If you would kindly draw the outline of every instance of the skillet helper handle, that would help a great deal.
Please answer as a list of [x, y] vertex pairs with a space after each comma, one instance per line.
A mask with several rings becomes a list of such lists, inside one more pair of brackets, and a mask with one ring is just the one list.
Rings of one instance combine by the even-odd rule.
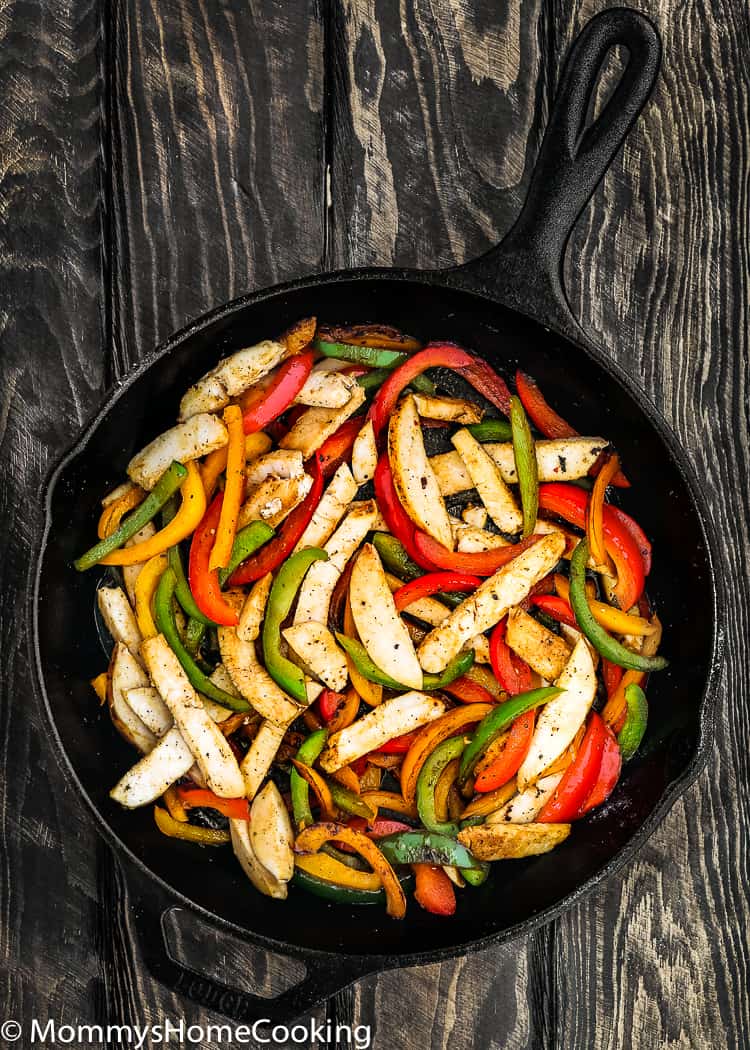
[[[143, 876], [134, 874], [128, 865], [128, 886], [132, 907], [131, 912], [143, 960], [152, 976], [176, 994], [242, 1024], [252, 1024], [259, 1021], [275, 1024], [288, 1024], [364, 976], [381, 968], [369, 960], [343, 956], [319, 955], [310, 960], [299, 960], [307, 969], [302, 980], [274, 996], [256, 995], [200, 973], [180, 963], [171, 954], [166, 937], [165, 920], [172, 910], [183, 910], [189, 916], [188, 910], [164, 901], [164, 895], [158, 887], [147, 885]], [[201, 917], [201, 921], [210, 923], [210, 919]]]
[[[562, 272], [565, 249], [573, 228], [651, 94], [660, 68], [661, 44], [657, 30], [647, 17], [627, 8], [612, 8], [590, 19], [570, 49], [529, 186], [527, 197], [518, 219], [499, 246], [454, 272], [463, 273], [484, 290], [496, 293], [511, 307], [535, 314], [540, 320], [569, 334], [573, 325], [574, 338], [580, 339], [582, 333], [571, 312], [563, 287]], [[620, 45], [628, 50], [627, 62], [615, 89], [601, 113], [587, 126], [587, 121], [604, 60], [611, 49]]]

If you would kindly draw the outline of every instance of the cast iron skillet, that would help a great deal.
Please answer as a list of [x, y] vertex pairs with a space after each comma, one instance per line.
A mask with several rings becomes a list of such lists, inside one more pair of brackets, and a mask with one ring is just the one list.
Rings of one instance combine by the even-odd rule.
[[[570, 231], [642, 108], [657, 77], [660, 55], [659, 35], [645, 16], [615, 8], [590, 21], [570, 52], [522, 214], [502, 244], [477, 261], [448, 271], [358, 270], [311, 277], [241, 298], [199, 319], [154, 353], [114, 391], [48, 480], [45, 529], [29, 592], [33, 661], [55, 738], [77, 789], [88, 802], [106, 839], [129, 859], [131, 898], [145, 960], [155, 976], [183, 994], [235, 1018], [288, 1020], [368, 972], [440, 959], [523, 934], [560, 913], [633, 857], [671, 805], [697, 774], [710, 746], [722, 647], [717, 615], [720, 604], [706, 509], [687, 458], [668, 426], [634, 383], [581, 332], [570, 311], [561, 283], [562, 257]], [[455, 918], [441, 921], [412, 905], [404, 922], [390, 921], [379, 907], [348, 909], [293, 890], [287, 903], [271, 902], [253, 890], [229, 850], [206, 852], [159, 835], [150, 809], [125, 813], [106, 794], [134, 757], [117, 735], [93, 699], [88, 680], [102, 668], [102, 653], [92, 624], [98, 573], [75, 574], [72, 558], [89, 546], [101, 496], [122, 478], [131, 455], [174, 420], [182, 391], [227, 352], [258, 340], [311, 313], [323, 319], [386, 321], [420, 337], [454, 340], [478, 352], [508, 376], [520, 361], [584, 433], [604, 434], [618, 447], [633, 485], [625, 503], [654, 542], [655, 558], [648, 589], [665, 624], [670, 669], [653, 677], [649, 687], [651, 715], [646, 748], [628, 767], [608, 806], [576, 825], [572, 836], [549, 856], [498, 865], [485, 887], [463, 891]], [[177, 903], [260, 946], [304, 960], [308, 972], [300, 984], [270, 1000], [233, 988], [187, 970], [170, 956], [163, 937], [163, 916]], [[587, 115], [601, 66], [609, 49], [622, 45], [629, 51], [628, 64], [605, 110], [587, 129]], [[703, 595], [701, 615], [696, 615], [695, 594]]]

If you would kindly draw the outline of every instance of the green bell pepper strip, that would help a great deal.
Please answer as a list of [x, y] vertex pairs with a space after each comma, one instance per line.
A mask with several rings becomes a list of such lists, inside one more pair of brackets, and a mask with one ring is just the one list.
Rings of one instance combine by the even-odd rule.
[[[391, 374], [393, 370], [388, 368], [378, 368], [357, 377], [357, 382], [361, 387], [367, 391], [375, 390], [379, 388]], [[435, 393], [435, 385], [426, 375], [422, 374], [413, 378], [409, 384], [410, 387], [419, 392], [424, 394], [431, 395]]]
[[484, 717], [477, 727], [470, 742], [463, 751], [458, 779], [459, 783], [464, 783], [471, 774], [477, 762], [490, 744], [519, 716], [549, 701], [560, 694], [563, 690], [553, 685], [517, 694], [510, 699], [497, 706]]
[[663, 656], [645, 657], [628, 649], [609, 634], [595, 619], [589, 605], [585, 587], [586, 579], [586, 567], [589, 555], [589, 548], [586, 538], [582, 538], [572, 555], [569, 574], [569, 599], [579, 627], [582, 632], [600, 654], [612, 663], [627, 669], [648, 672], [660, 670], [668, 666], [668, 662]]
[[[393, 574], [408, 582], [424, 575], [426, 571], [409, 557], [404, 547], [396, 537], [388, 533], [376, 532], [372, 534], [372, 542], [379, 554], [384, 567]], [[451, 608], [456, 607], [465, 599], [466, 595], [453, 592], [442, 592], [434, 597]]]
[[377, 846], [391, 864], [427, 863], [433, 865], [446, 865], [458, 867], [462, 870], [479, 868], [481, 863], [469, 851], [466, 847], [455, 839], [439, 833], [416, 830], [396, 833], [378, 840]]
[[[363, 677], [388, 689], [403, 691], [408, 688], [384, 672], [374, 663], [361, 643], [337, 631], [336, 637], [340, 645], [351, 658], [356, 668]], [[432, 674], [424, 674], [422, 688], [425, 692], [442, 688], [463, 675], [474, 663], [474, 651], [465, 651], [454, 658], [440, 675]]]
[[359, 796], [333, 779], [326, 779], [334, 803], [340, 810], [354, 816], [362, 817], [369, 822], [376, 820], [377, 812]]
[[[384, 889], [372, 890], [359, 890], [343, 886], [331, 881], [325, 880], [295, 867], [291, 883], [317, 896], [333, 902], [348, 904], [364, 905], [377, 904], [383, 905], [387, 902]], [[398, 875], [399, 880], [406, 890], [411, 884], [413, 879], [411, 872]]]
[[466, 745], [464, 736], [456, 736], [446, 740], [436, 747], [424, 762], [417, 781], [416, 795], [417, 807], [422, 824], [429, 831], [454, 837], [459, 831], [457, 822], [444, 822], [437, 819], [435, 807], [435, 789], [442, 772], [451, 761], [460, 757]]
[[[191, 617], [188, 621], [185, 632], [184, 643], [187, 650], [193, 657], [197, 657], [200, 649], [200, 646], [206, 631], [206, 624], [195, 618]], [[176, 588], [175, 590], [175, 596], [177, 596]]]
[[275, 530], [265, 522], [258, 520], [250, 523], [236, 534], [227, 568], [219, 570], [219, 586], [224, 587], [227, 581], [234, 571], [252, 554], [275, 535]]
[[154, 596], [154, 618], [158, 628], [177, 657], [193, 687], [199, 692], [219, 704], [232, 710], [242, 712], [251, 710], [251, 706], [246, 700], [236, 697], [216, 686], [198, 665], [180, 638], [174, 616], [173, 605], [176, 583], [174, 572], [168, 565], [161, 577]]
[[481, 866], [477, 868], [468, 868], [459, 869], [463, 877], [468, 884], [474, 887], [478, 886], [484, 883], [490, 874], [490, 863], [485, 861], [481, 861], [477, 863]]
[[636, 753], [641, 743], [646, 730], [648, 717], [648, 703], [643, 689], [637, 684], [632, 683], [625, 687], [625, 698], [627, 706], [627, 714], [625, 722], [617, 738], [623, 762], [629, 761]]
[[314, 348], [327, 357], [343, 360], [373, 368], [390, 370], [404, 363], [410, 355], [406, 353], [388, 349], [356, 345], [339, 342], [332, 342], [316, 339], [314, 343]]
[[270, 592], [264, 620], [262, 635], [262, 646], [266, 670], [283, 690], [300, 704], [307, 706], [307, 694], [304, 675], [301, 669], [283, 654], [281, 648], [281, 626], [288, 615], [306, 573], [313, 562], [328, 560], [327, 552], [317, 548], [306, 548], [290, 556], [282, 565], [275, 578]]
[[116, 531], [95, 545], [73, 562], [76, 571], [82, 572], [94, 566], [105, 557], [121, 547], [148, 523], [152, 520], [163, 506], [182, 485], [187, 476], [187, 469], [180, 463], [174, 460], [145, 500], [127, 516]]
[[[290, 773], [290, 789], [293, 817], [297, 827], [300, 831], [314, 822], [309, 803], [309, 785], [292, 766]], [[327, 731], [324, 727], [308, 736], [302, 743], [297, 752], [296, 759], [301, 763], [308, 766], [312, 766], [326, 745]]]
[[480, 423], [476, 424], [471, 424], [466, 428], [478, 442], [505, 442], [511, 440], [512, 436], [512, 425], [505, 420], [495, 419], [487, 419]]
[[539, 493], [538, 468], [535, 444], [524, 408], [519, 398], [513, 394], [510, 399], [510, 418], [514, 456], [522, 506], [523, 522], [522, 538], [525, 539], [533, 533], [537, 520]]

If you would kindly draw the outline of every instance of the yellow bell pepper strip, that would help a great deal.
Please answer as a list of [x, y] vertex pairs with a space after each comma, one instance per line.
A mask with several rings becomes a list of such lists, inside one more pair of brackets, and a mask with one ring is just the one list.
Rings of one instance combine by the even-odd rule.
[[160, 578], [154, 598], [154, 618], [158, 628], [177, 657], [193, 687], [200, 693], [219, 704], [232, 710], [245, 712], [251, 710], [251, 706], [246, 700], [234, 696], [215, 685], [198, 665], [186, 648], [181, 638], [175, 621], [173, 605], [176, 579], [171, 568], [167, 567]]
[[[313, 818], [309, 803], [309, 784], [294, 767], [290, 773], [290, 789], [292, 808], [292, 813], [296, 826], [300, 830], [313, 823]], [[327, 738], [327, 729], [319, 729], [308, 736], [299, 747], [296, 757], [297, 761], [304, 766], [311, 767], [324, 748]]]
[[479, 759], [489, 745], [519, 717], [531, 710], [551, 700], [563, 691], [554, 685], [517, 694], [504, 703], [497, 705], [487, 714], [474, 732], [472, 739], [463, 752], [459, 774], [459, 783], [465, 783], [473, 771]]
[[[657, 632], [655, 626], [646, 619], [640, 616], [628, 613], [600, 601], [589, 595], [588, 604], [595, 619], [601, 626], [616, 634], [627, 634], [641, 636], [648, 636]], [[569, 603], [569, 581], [560, 574], [555, 574], [554, 581], [558, 596]], [[587, 584], [587, 594], [589, 589]]]
[[[117, 530], [88, 550], [73, 563], [76, 570], [82, 572], [100, 563], [126, 565], [137, 564], [166, 549], [172, 541], [164, 546], [153, 543], [163, 532], [158, 533], [151, 539], [122, 551], [118, 550], [149, 522], [153, 519], [161, 508], [190, 476], [189, 469], [178, 462], [174, 461], [145, 500], [122, 522]], [[121, 560], [104, 560], [119, 555]], [[144, 551], [147, 545], [151, 545], [151, 549]], [[200, 485], [201, 495], [204, 488]]]
[[209, 829], [181, 822], [175, 819], [162, 807], [154, 806], [154, 815], [157, 826], [164, 835], [205, 846], [218, 846], [227, 844], [230, 840], [230, 835], [228, 831]]
[[623, 762], [629, 761], [636, 753], [641, 743], [646, 730], [648, 717], [648, 703], [643, 689], [638, 684], [632, 683], [625, 687], [625, 698], [627, 706], [627, 714], [625, 722], [617, 737]]
[[471, 819], [473, 817], [483, 818], [498, 809], [513, 797], [517, 789], [515, 776], [511, 781], [492, 791], [475, 797], [468, 804], [461, 815], [462, 821]]
[[533, 534], [537, 519], [539, 486], [536, 448], [527, 417], [520, 399], [514, 394], [510, 399], [510, 419], [514, 457], [519, 486], [522, 507], [523, 523], [522, 540]]
[[586, 510], [586, 532], [590, 553], [595, 563], [612, 576], [613, 566], [605, 548], [603, 526], [604, 503], [607, 488], [619, 470], [619, 459], [616, 454], [607, 455], [603, 466], [596, 478], [589, 499]]
[[138, 576], [134, 585], [135, 605], [135, 614], [138, 625], [144, 640], [153, 637], [159, 633], [153, 618], [151, 607], [153, 598], [159, 581], [168, 564], [166, 555], [162, 553], [154, 556], [146, 562]]
[[105, 539], [117, 530], [124, 514], [140, 505], [146, 497], [145, 491], [139, 486], [133, 486], [115, 501], [104, 508], [100, 517], [97, 529], [97, 533], [100, 539]]
[[226, 445], [221, 448], [216, 449], [207, 455], [200, 468], [202, 482], [204, 486], [207, 501], [213, 497], [220, 477], [226, 468], [227, 462], [227, 447]]
[[[337, 631], [336, 637], [340, 645], [351, 659], [359, 673], [364, 677], [386, 688], [403, 692], [407, 687], [392, 678], [384, 672], [372, 661], [363, 645]], [[474, 662], [474, 653], [470, 650], [458, 654], [440, 674], [424, 674], [422, 687], [423, 691], [432, 691], [443, 688], [466, 673]]]
[[92, 679], [90, 683], [100, 701], [101, 705], [105, 703], [107, 699], [108, 677], [109, 679], [108, 672], [103, 672]]
[[269, 596], [263, 626], [262, 643], [265, 666], [267, 671], [280, 687], [301, 705], [308, 706], [304, 672], [281, 652], [281, 626], [288, 615], [306, 573], [313, 562], [328, 560], [327, 551], [317, 548], [306, 548], [295, 553], [283, 563], [274, 580]]
[[183, 823], [188, 822], [188, 816], [186, 808], [182, 803], [179, 797], [178, 790], [173, 783], [163, 794], [162, 799], [171, 817], [176, 821]]
[[478, 703], [455, 708], [420, 729], [404, 758], [400, 774], [400, 782], [404, 799], [414, 804], [419, 773], [425, 761], [439, 743], [470, 725], [479, 722], [495, 708], [496, 704]]
[[[453, 808], [457, 817], [463, 809], [463, 799], [456, 796], [457, 789], [454, 790], [456, 780], [458, 775], [460, 760], [456, 758], [447, 763], [437, 781], [434, 794], [435, 813], [439, 821], [455, 819], [451, 809]], [[453, 807], [451, 807], [451, 795], [454, 800]]]
[[361, 793], [361, 788], [359, 778], [350, 764], [342, 767], [331, 774], [332, 779], [336, 781], [353, 793], [359, 796]]
[[228, 431], [227, 459], [224, 497], [221, 507], [221, 514], [209, 562], [209, 570], [226, 568], [229, 562], [237, 529], [237, 523], [244, 492], [245, 480], [244, 476], [245, 456], [245, 448], [242, 411], [238, 405], [230, 405], [224, 410], [223, 419]]
[[571, 558], [570, 569], [570, 602], [581, 630], [597, 651], [609, 661], [627, 669], [642, 671], [658, 671], [668, 666], [668, 660], [659, 656], [647, 657], [629, 650], [610, 635], [606, 631], [596, 620], [590, 607], [585, 587], [585, 573], [589, 552], [587, 540], [583, 538], [579, 543]]
[[374, 789], [363, 791], [360, 797], [370, 805], [378, 809], [382, 808], [405, 816], [415, 821], [419, 818], [416, 806], [413, 801], [409, 802], [401, 795], [394, 792]]
[[[299, 856], [295, 858], [295, 870], [306, 874], [331, 884], [353, 890], [364, 891], [370, 894], [380, 894], [380, 900], [385, 901], [379, 876], [373, 872], [360, 870], [348, 866], [324, 852], [311, 855]], [[296, 882], [308, 889], [307, 882], [295, 878]]]
[[187, 476], [181, 490], [181, 505], [176, 515], [169, 524], [149, 539], [125, 549], [117, 550], [101, 559], [101, 564], [122, 566], [136, 564], [147, 561], [152, 556], [167, 551], [170, 547], [191, 535], [201, 520], [205, 511], [205, 496], [197, 465], [192, 460], [186, 464]]
[[332, 797], [331, 787], [318, 771], [296, 759], [292, 759], [291, 763], [294, 769], [313, 791], [319, 806], [322, 819], [328, 821], [336, 820], [337, 810]]
[[438, 782], [446, 766], [452, 761], [459, 758], [465, 749], [466, 742], [463, 736], [456, 736], [442, 742], [426, 759], [419, 774], [416, 793], [418, 812], [422, 823], [428, 831], [454, 836], [458, 833], [458, 825], [452, 822], [437, 820], [435, 793]]
[[294, 848], [296, 854], [317, 853], [327, 842], [338, 841], [351, 847], [367, 862], [379, 877], [386, 895], [387, 907], [387, 914], [393, 918], [403, 918], [406, 911], [406, 900], [404, 891], [393, 869], [377, 846], [365, 835], [343, 824], [330, 822], [314, 824], [304, 829], [297, 837]]

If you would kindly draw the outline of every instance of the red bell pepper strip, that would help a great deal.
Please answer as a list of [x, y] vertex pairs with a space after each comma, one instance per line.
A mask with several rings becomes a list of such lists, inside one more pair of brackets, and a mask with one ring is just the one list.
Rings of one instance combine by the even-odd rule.
[[621, 524], [624, 529], [629, 533], [638, 548], [642, 558], [646, 575], [650, 574], [652, 562], [652, 546], [639, 524], [631, 517], [619, 508], [611, 505], [607, 505], [607, 512], [609, 516]]
[[505, 640], [506, 626], [506, 616], [495, 627], [490, 637], [490, 661], [495, 676], [505, 691], [510, 695], [527, 692], [532, 688], [532, 677], [531, 668], [509, 648]]
[[485, 577], [492, 575], [501, 567], [507, 564], [538, 540], [540, 536], [535, 534], [513, 545], [474, 552], [456, 552], [450, 551], [429, 535], [418, 530], [414, 533], [413, 548], [415, 553], [410, 555], [419, 564], [431, 563], [436, 568], [470, 573]]
[[544, 612], [559, 622], [566, 624], [572, 627], [578, 626], [572, 609], [569, 604], [565, 599], [555, 595], [547, 594], [533, 595], [530, 600], [530, 604]]
[[351, 817], [347, 822], [349, 826], [368, 835], [368, 837], [375, 839], [386, 837], [390, 835], [405, 831], [412, 831], [414, 827], [403, 822], [392, 819], [379, 817], [370, 825], [364, 817]]
[[321, 717], [325, 723], [330, 723], [335, 716], [340, 706], [344, 699], [344, 694], [335, 691], [331, 689], [325, 689], [319, 697], [317, 703], [319, 712]]
[[192, 594], [202, 614], [218, 624], [226, 626], [236, 626], [239, 621], [238, 615], [228, 603], [222, 593], [217, 569], [209, 570], [209, 562], [222, 509], [223, 493], [219, 493], [213, 500], [195, 531], [191, 543], [189, 561], [189, 583]]
[[[622, 609], [626, 611], [636, 604], [645, 587], [645, 565], [639, 549], [630, 532], [612, 512], [613, 508], [605, 504], [603, 516], [604, 547], [614, 564], [617, 575], [617, 583], [614, 592]], [[588, 493], [577, 486], [558, 482], [540, 484], [539, 489], [539, 509], [558, 516], [580, 528], [584, 529]]]
[[250, 816], [248, 799], [244, 798], [224, 798], [217, 795], [211, 790], [185, 785], [177, 787], [177, 792], [180, 800], [185, 807], [190, 808], [206, 807], [215, 809], [230, 819], [249, 820]]
[[443, 687], [443, 691], [467, 704], [478, 703], [495, 703], [496, 699], [485, 687], [464, 675]]
[[431, 596], [437, 593], [452, 592], [467, 592], [476, 589], [482, 582], [482, 577], [465, 573], [447, 571], [443, 572], [429, 573], [406, 584], [393, 593], [393, 597], [397, 611], [401, 612], [414, 602], [420, 599]]
[[341, 463], [348, 458], [356, 438], [364, 424], [364, 419], [360, 415], [348, 419], [317, 449], [324, 477], [332, 475]]
[[[547, 438], [554, 439], [575, 437], [580, 436], [579, 432], [568, 423], [551, 408], [534, 379], [518, 369], [516, 375], [516, 387], [520, 399], [527, 414], [538, 430]], [[611, 483], [617, 487], [630, 487], [630, 483], [621, 471], [617, 472]], [[596, 473], [596, 463], [591, 472]]]
[[[400, 502], [394, 484], [388, 455], [384, 451], [379, 458], [373, 480], [377, 502], [389, 530], [402, 544], [410, 559], [430, 572], [438, 568], [417, 551], [415, 543], [416, 528]], [[448, 568], [454, 568], [451, 564]]]
[[243, 409], [243, 428], [245, 434], [256, 433], [278, 418], [290, 406], [310, 375], [315, 356], [314, 351], [310, 350], [293, 357], [283, 363], [267, 389], [258, 388], [255, 396], [245, 402]]
[[485, 793], [501, 787], [510, 781], [517, 772], [525, 758], [532, 740], [535, 726], [535, 711], [531, 710], [520, 716], [514, 721], [503, 749], [495, 759], [476, 776], [474, 790], [478, 793]]
[[602, 764], [602, 758], [607, 738], [607, 728], [601, 717], [595, 712], [591, 712], [588, 725], [576, 757], [564, 773], [557, 787], [540, 812], [537, 818], [537, 822], [567, 822], [574, 818], [588, 798], [597, 782]]
[[580, 818], [595, 807], [601, 805], [609, 796], [618, 782], [622, 766], [622, 755], [617, 739], [610, 728], [606, 727], [607, 733], [598, 778], [593, 788], [576, 814], [576, 818]]
[[510, 394], [505, 383], [487, 363], [471, 355], [454, 343], [430, 343], [422, 350], [414, 354], [386, 379], [375, 398], [369, 412], [376, 436], [386, 427], [401, 393], [416, 376], [433, 367], [445, 367], [456, 371], [460, 374], [485, 397], [507, 414], [510, 402]]
[[419, 730], [414, 730], [393, 738], [377, 749], [377, 753], [384, 754], [405, 754], [410, 748]]
[[618, 665], [613, 663], [605, 658], [601, 658], [601, 663], [602, 675], [608, 698], [612, 696], [619, 686], [624, 673], [624, 669]]
[[324, 480], [317, 454], [307, 465], [307, 469], [313, 478], [313, 484], [305, 500], [290, 513], [280, 527], [275, 538], [263, 546], [258, 553], [247, 559], [229, 578], [232, 586], [253, 582], [276, 570], [292, 551], [304, 532], [322, 496]]
[[454, 886], [442, 868], [424, 863], [412, 864], [416, 882], [414, 893], [415, 899], [423, 909], [433, 914], [444, 916], [454, 915], [456, 908], [456, 900]]

